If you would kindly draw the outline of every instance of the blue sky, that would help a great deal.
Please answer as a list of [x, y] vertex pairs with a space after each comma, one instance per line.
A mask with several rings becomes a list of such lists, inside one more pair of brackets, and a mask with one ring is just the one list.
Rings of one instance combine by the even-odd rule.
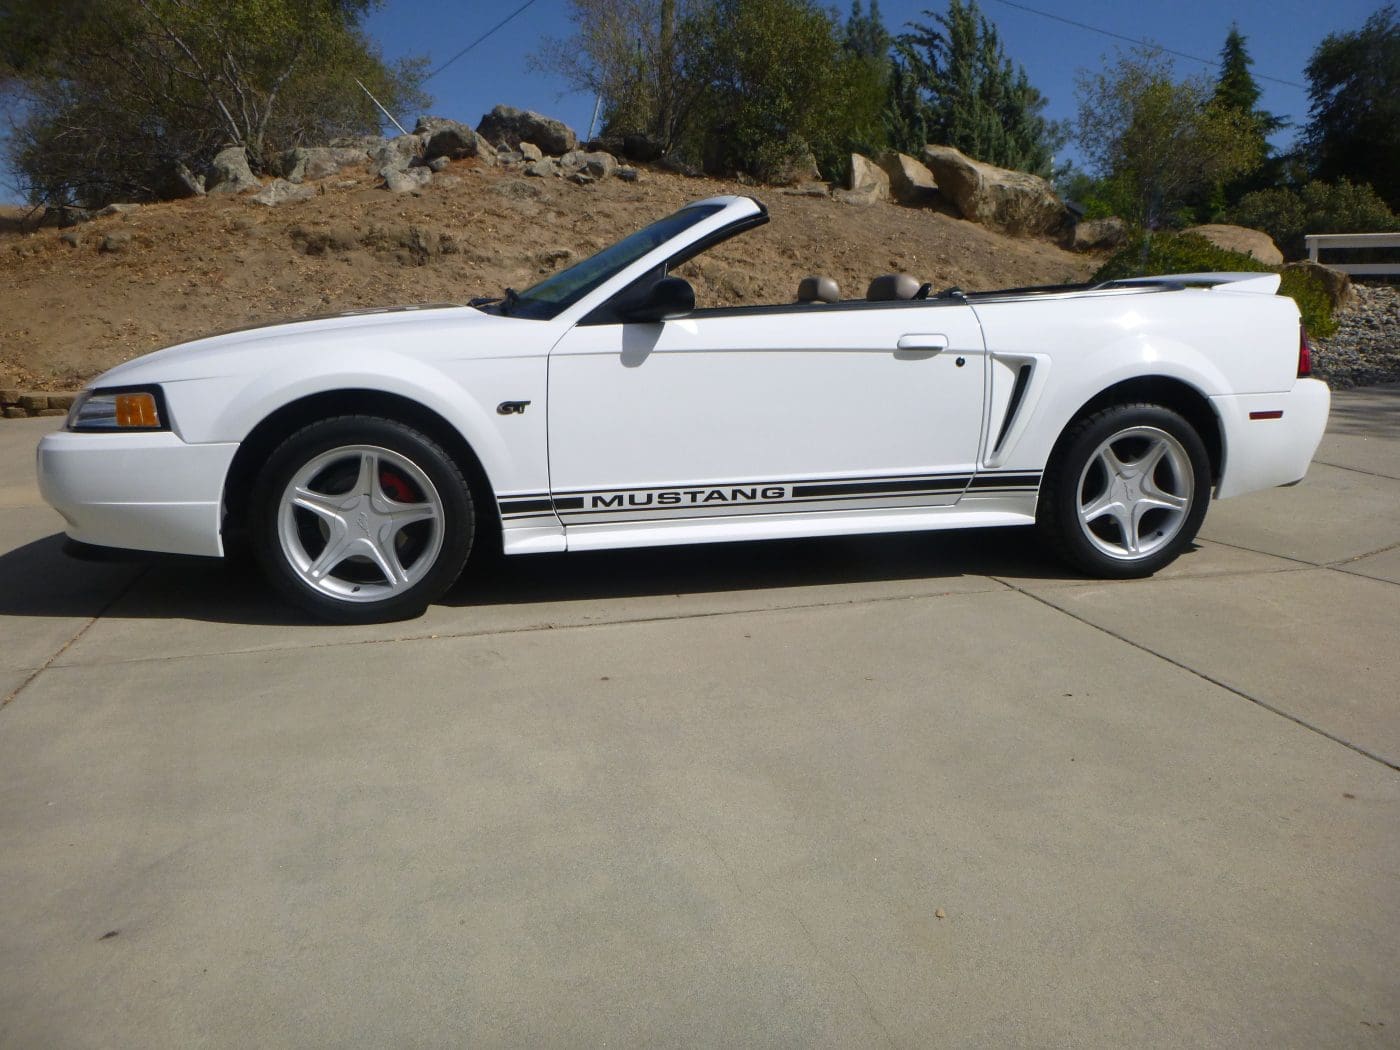
[[[1327, 33], [1358, 28], [1381, 4], [1359, 0], [1333, 0], [1325, 4], [1295, 0], [1177, 0], [1170, 4], [1125, 4], [1117, 0], [1025, 0], [1026, 5], [1136, 39], [1147, 37], [1165, 47], [1210, 59], [1211, 67], [1177, 58], [1178, 75], [1214, 72], [1216, 57], [1233, 20], [1247, 37], [1255, 72], [1304, 85], [1303, 69], [1314, 47]], [[523, 14], [428, 83], [439, 114], [473, 122], [499, 101], [563, 118], [581, 134], [586, 133], [594, 100], [568, 91], [563, 82], [530, 69], [528, 58], [545, 35], [564, 36], [569, 32], [567, 0], [538, 0]], [[1076, 70], [1096, 66], [1119, 45], [1115, 40], [1033, 14], [996, 0], [980, 0], [984, 12], [996, 23], [1010, 57], [1027, 68], [1032, 81], [1050, 100], [1048, 115], [1060, 120], [1074, 116]], [[521, 0], [490, 4], [452, 0], [389, 0], [367, 23], [388, 57], [423, 53], [439, 65], [520, 5]], [[1304, 89], [1262, 81], [1264, 109], [1305, 122], [1308, 102]], [[882, 0], [881, 11], [886, 25], [895, 33], [926, 9], [945, 10], [944, 0]], [[844, 18], [850, 0], [837, 4]], [[1291, 139], [1292, 132], [1283, 133], [1280, 145]]]

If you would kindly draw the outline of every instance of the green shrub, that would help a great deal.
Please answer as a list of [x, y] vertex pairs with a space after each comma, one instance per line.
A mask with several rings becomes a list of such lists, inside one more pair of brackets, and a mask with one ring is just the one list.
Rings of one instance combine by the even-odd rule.
[[1280, 293], [1294, 299], [1310, 334], [1319, 338], [1329, 337], [1336, 329], [1329, 298], [1323, 285], [1314, 275], [1297, 270], [1283, 271], [1260, 262], [1251, 256], [1218, 247], [1197, 234], [1159, 233], [1138, 235], [1107, 260], [1091, 279], [1095, 283], [1145, 276], [1209, 272], [1278, 272], [1282, 274]]
[[1335, 183], [1309, 182], [1299, 192], [1282, 186], [1246, 194], [1226, 217], [1229, 222], [1261, 230], [1269, 234], [1287, 258], [1303, 258], [1306, 254], [1304, 235], [1319, 233], [1381, 232], [1400, 229], [1400, 220], [1368, 184], [1353, 184], [1344, 179]]

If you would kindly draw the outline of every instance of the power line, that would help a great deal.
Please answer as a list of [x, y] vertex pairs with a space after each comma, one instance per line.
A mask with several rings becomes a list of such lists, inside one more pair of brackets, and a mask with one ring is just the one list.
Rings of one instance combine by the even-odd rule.
[[534, 4], [537, 0], [528, 0], [495, 25], [424, 77], [423, 84], [432, 79], [510, 22]]
[[[1137, 39], [1048, 12], [1036, 9], [1011, 0], [996, 0], [998, 2], [1017, 9], [1044, 17], [1078, 28], [1132, 44], [1142, 46], [1196, 62], [1212, 67], [1216, 65], [1215, 61], [1165, 47], [1155, 42], [1144, 39]], [[1260, 74], [1253, 74], [1257, 79], [1305, 90], [1306, 86], [1297, 82]]]

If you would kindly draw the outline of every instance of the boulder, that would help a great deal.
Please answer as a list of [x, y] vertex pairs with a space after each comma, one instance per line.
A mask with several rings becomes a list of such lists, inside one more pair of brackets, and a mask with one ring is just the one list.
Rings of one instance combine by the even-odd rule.
[[588, 154], [580, 150], [571, 150], [559, 157], [557, 163], [561, 174], [569, 175], [582, 170], [587, 163]]
[[1303, 260], [1284, 264], [1281, 269], [1285, 272], [1300, 271], [1314, 276], [1323, 287], [1332, 305], [1334, 312], [1343, 308], [1350, 303], [1354, 295], [1353, 287], [1349, 275], [1344, 272], [1310, 260]]
[[524, 165], [524, 175], [538, 177], [546, 177], [558, 174], [558, 166], [552, 158], [541, 158]]
[[1021, 236], [1052, 234], [1061, 230], [1068, 221], [1068, 210], [1046, 180], [1030, 174], [1000, 168], [974, 160], [952, 147], [927, 145], [921, 159], [931, 170], [941, 193], [956, 205], [963, 217], [1004, 233]]
[[1099, 219], [1081, 221], [1076, 223], [1063, 244], [1071, 250], [1082, 252], [1095, 251], [1116, 248], [1127, 240], [1127, 226], [1121, 218], [1109, 217]]
[[125, 251], [132, 243], [132, 233], [123, 231], [118, 231], [107, 234], [100, 243], [99, 250], [105, 253], [119, 253]]
[[1253, 256], [1258, 261], [1266, 265], [1277, 266], [1283, 263], [1282, 253], [1266, 233], [1244, 227], [1225, 224], [1207, 224], [1186, 229], [1185, 233], [1198, 235], [1220, 248]]
[[655, 161], [661, 157], [663, 152], [662, 145], [645, 134], [634, 134], [623, 135], [620, 151], [627, 159], [643, 163]]
[[206, 182], [206, 192], [221, 194], [238, 194], [259, 188], [260, 184], [251, 171], [245, 147], [229, 147], [217, 153], [211, 162]]
[[929, 204], [938, 198], [938, 186], [931, 171], [915, 158], [895, 151], [887, 150], [877, 155], [876, 162], [887, 176], [891, 195], [899, 202], [912, 205]]
[[489, 141], [498, 145], [505, 144], [514, 149], [521, 142], [528, 142], [537, 146], [546, 154], [559, 156], [578, 147], [578, 138], [575, 132], [562, 122], [531, 111], [523, 111], [510, 106], [498, 105], [489, 113], [484, 115], [476, 130]]
[[850, 157], [850, 172], [848, 190], [851, 195], [868, 198], [870, 203], [889, 199], [890, 191], [890, 179], [880, 166], [862, 155], [853, 153]]
[[540, 161], [543, 157], [543, 151], [536, 145], [529, 142], [521, 142], [517, 148], [524, 161], [529, 162]]
[[306, 200], [316, 195], [316, 190], [311, 186], [294, 183], [284, 178], [276, 178], [251, 197], [254, 202], [272, 207], [292, 201]]
[[324, 178], [336, 173], [344, 168], [364, 163], [369, 156], [368, 151], [354, 147], [298, 147], [284, 152], [279, 159], [279, 172], [283, 178], [292, 183]]
[[59, 240], [71, 248], [76, 248], [81, 247], [83, 240], [82, 234], [76, 230], [69, 230], [59, 234]]
[[381, 177], [387, 177], [387, 172], [392, 170], [404, 171], [422, 154], [423, 140], [419, 135], [402, 135], [387, 141], [370, 155], [371, 163]]
[[804, 149], [780, 165], [770, 174], [769, 180], [773, 185], [784, 186], [794, 186], [821, 179], [821, 173], [811, 149]]
[[611, 154], [603, 151], [588, 152], [582, 171], [595, 179], [602, 179], [614, 174], [618, 168], [618, 164], [616, 160]]
[[102, 208], [97, 210], [94, 217], [105, 217], [122, 215], [137, 211], [140, 208], [140, 204], [130, 203], [111, 203]]
[[[428, 160], [443, 157], [458, 159], [477, 156], [479, 137], [468, 125], [440, 118], [420, 118], [417, 132], [423, 140], [423, 157]], [[431, 128], [424, 129], [424, 119], [437, 121]]]
[[433, 174], [427, 167], [415, 167], [403, 171], [391, 170], [385, 175], [385, 186], [391, 193], [419, 193], [432, 182]]
[[629, 166], [619, 166], [615, 174], [618, 179], [625, 182], [633, 183], [641, 181], [641, 175], [639, 169]]

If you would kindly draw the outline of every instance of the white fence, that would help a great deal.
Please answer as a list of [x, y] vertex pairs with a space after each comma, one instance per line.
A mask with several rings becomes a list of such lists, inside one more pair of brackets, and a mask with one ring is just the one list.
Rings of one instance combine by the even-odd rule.
[[1324, 264], [1351, 275], [1400, 275], [1400, 262], [1390, 263], [1334, 263], [1319, 259], [1319, 252], [1326, 249], [1345, 248], [1367, 248], [1400, 249], [1400, 233], [1368, 233], [1364, 234], [1327, 234], [1305, 235], [1310, 260]]

